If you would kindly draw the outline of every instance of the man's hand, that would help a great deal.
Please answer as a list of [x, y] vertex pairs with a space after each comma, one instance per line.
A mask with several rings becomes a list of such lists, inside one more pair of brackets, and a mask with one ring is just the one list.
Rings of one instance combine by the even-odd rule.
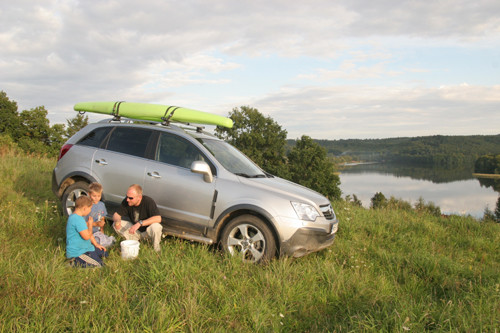
[[121, 216], [115, 212], [113, 216], [114, 226], [115, 230], [118, 231], [121, 229]]
[[138, 223], [134, 224], [130, 229], [129, 227], [129, 233], [131, 234], [135, 234], [135, 232], [142, 226]]

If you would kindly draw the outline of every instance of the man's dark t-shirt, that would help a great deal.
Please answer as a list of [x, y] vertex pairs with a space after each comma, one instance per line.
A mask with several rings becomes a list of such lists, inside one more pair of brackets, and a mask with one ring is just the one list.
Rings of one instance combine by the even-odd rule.
[[[126, 197], [122, 202], [120, 206], [116, 212], [122, 217], [128, 217], [132, 223], [136, 223], [140, 220], [144, 220], [149, 218], [153, 216], [160, 215], [159, 210], [155, 202], [152, 198], [143, 195], [141, 202], [139, 206], [129, 206]], [[145, 232], [147, 227], [148, 226], [144, 226], [137, 229], [141, 232]]]

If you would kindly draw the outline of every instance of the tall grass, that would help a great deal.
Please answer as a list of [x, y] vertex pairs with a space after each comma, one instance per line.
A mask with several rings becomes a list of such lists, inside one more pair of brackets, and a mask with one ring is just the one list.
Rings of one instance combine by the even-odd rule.
[[281, 258], [264, 265], [250, 265], [222, 254], [212, 247], [171, 238], [163, 239], [161, 255], [156, 254], [150, 245], [142, 244], [139, 259], [127, 261], [121, 259], [118, 247], [113, 248], [103, 269], [77, 269], [68, 267], [65, 261], [65, 219], [60, 216], [57, 202], [51, 191], [51, 172], [55, 160], [20, 154], [13, 150], [1, 150], [0, 180], [0, 326], [0, 332], [23, 331], [57, 332], [62, 331], [122, 332], [133, 331], [158, 332], [372, 332], [440, 331], [463, 332], [495, 332], [499, 330], [500, 309], [500, 224], [482, 223], [467, 217], [442, 218], [403, 210], [368, 210], [340, 202], [333, 203], [341, 222], [336, 241], [329, 249], [298, 259]]

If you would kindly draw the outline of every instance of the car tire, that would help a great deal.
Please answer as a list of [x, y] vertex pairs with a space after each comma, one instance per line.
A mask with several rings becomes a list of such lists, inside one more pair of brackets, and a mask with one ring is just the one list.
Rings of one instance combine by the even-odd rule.
[[243, 261], [256, 263], [263, 261], [268, 261], [276, 256], [276, 242], [270, 227], [261, 219], [253, 215], [246, 214], [237, 217], [232, 220], [224, 227], [221, 238], [221, 243], [223, 250], [234, 256], [238, 255], [242, 257]]
[[88, 183], [83, 181], [79, 181], [67, 187], [63, 194], [61, 203], [62, 205], [62, 210], [64, 215], [67, 216], [71, 215], [73, 212], [75, 207], [75, 203], [76, 199], [82, 195], [88, 196], [89, 191], [88, 187], [90, 187]]

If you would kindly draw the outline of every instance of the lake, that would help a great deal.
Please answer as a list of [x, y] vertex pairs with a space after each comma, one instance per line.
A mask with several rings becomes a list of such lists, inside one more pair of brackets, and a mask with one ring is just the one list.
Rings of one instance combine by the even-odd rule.
[[371, 199], [377, 192], [382, 192], [387, 199], [393, 197], [409, 202], [413, 205], [422, 197], [426, 203], [432, 202], [441, 209], [442, 214], [449, 214], [470, 215], [477, 218], [482, 218], [486, 207], [494, 212], [499, 194], [494, 188], [499, 189], [500, 180], [473, 178], [471, 170], [448, 170], [428, 168], [406, 167], [382, 164], [359, 164], [346, 167], [340, 174], [342, 197], [355, 194], [366, 208], [370, 207]]

